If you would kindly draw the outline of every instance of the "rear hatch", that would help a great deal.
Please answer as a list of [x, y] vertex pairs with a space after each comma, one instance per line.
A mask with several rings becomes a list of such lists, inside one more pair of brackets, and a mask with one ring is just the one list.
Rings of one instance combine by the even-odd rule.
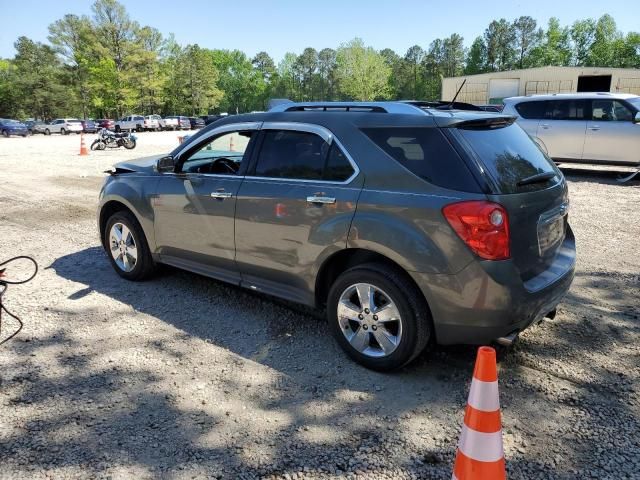
[[493, 116], [484, 118], [464, 121], [456, 124], [449, 130], [477, 168], [481, 181], [485, 182], [488, 199], [502, 205], [508, 213], [511, 257], [524, 282], [550, 269], [561, 249], [567, 233], [568, 191], [563, 175], [552, 162], [520, 127], [513, 122], [514, 118]]

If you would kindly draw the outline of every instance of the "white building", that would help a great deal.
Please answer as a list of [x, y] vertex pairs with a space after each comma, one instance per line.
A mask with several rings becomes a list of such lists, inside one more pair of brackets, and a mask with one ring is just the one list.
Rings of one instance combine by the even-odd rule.
[[466, 78], [467, 80], [459, 94], [457, 100], [474, 104], [500, 104], [503, 98], [521, 95], [556, 93], [597, 92], [606, 92], [629, 93], [640, 95], [640, 69], [603, 68], [597, 67], [562, 67], [551, 66], [535, 68], [498, 72], [447, 78], [443, 78], [441, 100], [451, 100]]

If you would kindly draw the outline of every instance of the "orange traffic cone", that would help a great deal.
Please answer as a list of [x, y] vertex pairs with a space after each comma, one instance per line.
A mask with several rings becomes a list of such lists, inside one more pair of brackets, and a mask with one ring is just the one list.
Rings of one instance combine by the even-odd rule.
[[229, 149], [230, 151], [234, 151], [234, 146], [233, 135], [231, 135], [230, 138], [230, 144]]
[[82, 156], [87, 156], [88, 154], [88, 150], [84, 141], [84, 138], [82, 132], [81, 134], [80, 152], [79, 155]]
[[498, 388], [496, 360], [496, 353], [493, 348], [482, 346], [478, 350], [463, 426], [458, 446], [452, 480], [506, 480], [506, 471], [503, 448], [501, 426], [501, 419]]

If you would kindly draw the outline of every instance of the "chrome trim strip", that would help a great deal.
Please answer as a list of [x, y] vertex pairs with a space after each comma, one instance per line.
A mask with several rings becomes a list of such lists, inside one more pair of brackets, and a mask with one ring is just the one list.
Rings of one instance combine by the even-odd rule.
[[[344, 108], [348, 107], [355, 108], [365, 108], [376, 107], [384, 109], [388, 113], [418, 115], [428, 116], [430, 114], [415, 106], [410, 104], [399, 102], [360, 102], [356, 101], [354, 102], [287, 102], [279, 104], [271, 108], [268, 112], [286, 112], [289, 108], [296, 107], [304, 107], [312, 109], [315, 108], [319, 109], [324, 108]], [[337, 113], [343, 113], [338, 111]]]

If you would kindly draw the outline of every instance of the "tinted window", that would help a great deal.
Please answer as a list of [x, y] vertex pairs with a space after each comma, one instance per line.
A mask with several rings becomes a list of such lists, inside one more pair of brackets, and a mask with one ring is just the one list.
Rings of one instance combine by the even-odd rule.
[[559, 175], [549, 181], [520, 186], [517, 185], [519, 181], [537, 174], [557, 171], [551, 162], [527, 134], [516, 123], [506, 127], [491, 129], [456, 129], [459, 133], [475, 152], [498, 185], [499, 193], [519, 193], [546, 188], [558, 182]]
[[640, 111], [640, 97], [634, 97], [636, 98], [631, 98], [627, 100], [630, 103], [636, 108], [636, 110]]
[[255, 174], [259, 176], [311, 180], [321, 180], [323, 176], [323, 169], [329, 146], [321, 137], [312, 133], [295, 131], [265, 130], [263, 141], [256, 167]]
[[598, 121], [633, 121], [633, 113], [621, 102], [614, 100], [592, 100], [592, 119]]
[[515, 107], [520, 116], [525, 119], [540, 119], [544, 118], [545, 112], [545, 101], [531, 101], [529, 102], [523, 102], [516, 105]]
[[587, 120], [587, 100], [557, 100], [548, 102], [546, 117], [554, 120]]
[[362, 131], [379, 147], [389, 156], [398, 162], [414, 174], [436, 185], [455, 190], [474, 192], [479, 192], [480, 188], [470, 171], [439, 128], [399, 127], [386, 127], [384, 128], [367, 128]]
[[354, 171], [346, 156], [335, 142], [330, 148], [325, 167], [323, 176], [324, 180], [339, 181], [345, 181], [352, 175]]

